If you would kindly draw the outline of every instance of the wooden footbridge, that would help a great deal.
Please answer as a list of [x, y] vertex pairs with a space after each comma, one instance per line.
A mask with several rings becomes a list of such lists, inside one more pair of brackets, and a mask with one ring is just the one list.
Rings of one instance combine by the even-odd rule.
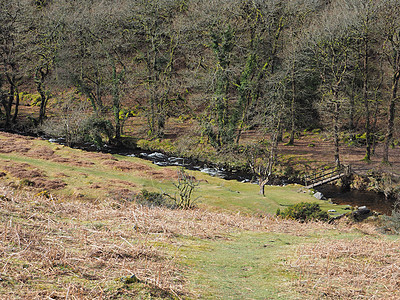
[[342, 165], [339, 167], [335, 166], [321, 171], [320, 170], [313, 173], [311, 175], [305, 176], [305, 188], [310, 189], [339, 179], [345, 177], [350, 176], [351, 172], [351, 167], [350, 165], [344, 166], [346, 165]]

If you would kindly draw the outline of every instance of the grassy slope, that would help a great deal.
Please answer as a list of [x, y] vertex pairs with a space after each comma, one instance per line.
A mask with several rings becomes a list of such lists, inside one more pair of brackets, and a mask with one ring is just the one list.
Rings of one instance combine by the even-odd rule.
[[[373, 271], [376, 264], [397, 271], [395, 264], [399, 265], [398, 242], [394, 244], [368, 227], [355, 228], [346, 224], [336, 227], [325, 224], [300, 224], [296, 222], [278, 220], [264, 215], [275, 212], [276, 208], [301, 201], [316, 201], [310, 195], [297, 192], [298, 186], [268, 187], [266, 197], [258, 196], [258, 186], [234, 181], [226, 181], [196, 172], [192, 172], [201, 183], [197, 196], [201, 197], [200, 209], [192, 211], [178, 211], [142, 208], [124, 200], [132, 193], [145, 188], [173, 193], [172, 180], [176, 173], [175, 168], [160, 168], [140, 159], [89, 153], [35, 140], [4, 134], [0, 138], [0, 170], [6, 174], [0, 180], [17, 188], [16, 192], [5, 187], [0, 193], [7, 196], [0, 201], [0, 214], [3, 231], [0, 254], [3, 295], [12, 298], [51, 295], [51, 290], [61, 297], [70, 295], [80, 298], [141, 298], [174, 297], [178, 294], [192, 298], [247, 299], [294, 299], [319, 297], [320, 293], [335, 295], [328, 287], [338, 276], [325, 274], [327, 268], [320, 267], [318, 273], [303, 262], [304, 257], [314, 258], [315, 244], [322, 252], [328, 245], [356, 241], [355, 245], [340, 250], [343, 255], [332, 259], [331, 264], [346, 264], [350, 267], [361, 258]], [[386, 251], [387, 261], [369, 261], [369, 251], [357, 253], [357, 245], [368, 245], [378, 240]], [[45, 186], [33, 188], [34, 192], [24, 192], [27, 178], [37, 185], [36, 177], [26, 178], [33, 169], [42, 173]], [[373, 296], [374, 291], [368, 290], [366, 281], [359, 281], [357, 289], [350, 285], [339, 296], [348, 297], [350, 290], [357, 291], [364, 287], [359, 295]], [[382, 282], [375, 295], [386, 295], [385, 291], [393, 292], [396, 282]], [[68, 184], [63, 188], [52, 190], [45, 185], [56, 176]], [[135, 274], [142, 280], [140, 284], [126, 285], [118, 278]], [[46, 189], [53, 195], [49, 198], [34, 195]], [[335, 207], [325, 202], [319, 201], [324, 208]], [[327, 255], [322, 253], [319, 260], [323, 262]], [[351, 253], [351, 259], [346, 258], [346, 253]]]
[[[118, 197], [117, 193], [137, 192], [144, 188], [156, 191], [163, 191], [173, 194], [174, 190], [172, 183], [176, 174], [176, 167], [161, 168], [148, 162], [137, 158], [114, 155], [90, 153], [53, 144], [46, 141], [36, 140], [25, 140], [16, 136], [0, 138], [3, 143], [12, 143], [11, 148], [18, 150], [10, 153], [0, 153], [0, 160], [8, 161], [11, 166], [13, 162], [30, 164], [29, 169], [37, 168], [48, 178], [58, 178], [67, 184], [65, 188], [50, 192], [65, 196], [76, 195], [94, 200], [103, 200], [107, 197]], [[266, 187], [266, 198], [259, 195], [257, 185], [224, 180], [194, 171], [192, 173], [201, 183], [196, 195], [202, 200], [198, 205], [243, 212], [275, 213], [276, 209], [302, 201], [310, 202], [314, 201], [319, 203], [325, 209], [335, 208], [340, 212], [341, 207], [332, 205], [325, 201], [319, 201], [307, 194], [296, 192], [299, 190], [299, 186], [276, 187]], [[19, 144], [26, 144], [31, 150], [22, 152], [17, 149]], [[11, 173], [9, 177], [17, 183], [21, 179]], [[112, 195], [112, 191], [116, 194]]]

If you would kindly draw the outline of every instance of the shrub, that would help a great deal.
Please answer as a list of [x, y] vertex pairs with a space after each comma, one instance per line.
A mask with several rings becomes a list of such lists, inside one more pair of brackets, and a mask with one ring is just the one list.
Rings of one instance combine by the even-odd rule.
[[390, 232], [396, 234], [400, 234], [400, 200], [397, 200], [392, 211], [392, 215], [390, 216], [384, 216], [383, 218], [384, 224], [383, 228], [384, 232]]
[[277, 210], [276, 215], [284, 218], [298, 220], [302, 222], [307, 222], [313, 220], [318, 220], [327, 221], [329, 217], [327, 212], [321, 210], [319, 204], [315, 203], [308, 203], [302, 202], [297, 204], [289, 206], [283, 211]]
[[350, 146], [358, 147], [362, 147], [366, 145], [366, 133], [361, 133], [363, 134], [357, 134], [345, 135], [343, 139], [344, 142]]
[[194, 176], [189, 175], [183, 168], [178, 169], [178, 182], [173, 184], [178, 191], [172, 196], [168, 194], [164, 194], [167, 196], [173, 201], [178, 208], [188, 209], [193, 207], [195, 202], [198, 198], [193, 199], [193, 194], [194, 190], [198, 187], [199, 183]]
[[99, 149], [103, 148], [104, 140], [111, 140], [113, 133], [113, 127], [110, 121], [98, 117], [94, 115], [88, 115], [76, 113], [75, 114], [65, 115], [60, 119], [49, 119], [44, 122], [40, 128], [43, 131], [48, 135], [55, 137], [61, 137], [65, 139], [68, 146], [72, 146], [77, 144], [81, 144], [87, 142], [92, 143]]
[[24, 178], [25, 179], [21, 179], [19, 183], [19, 184], [21, 187], [24, 186], [30, 186], [28, 187], [34, 186], [34, 182], [31, 181], [31, 180]]
[[104, 142], [103, 140], [105, 136], [109, 141], [113, 136], [113, 127], [110, 121], [105, 119], [99, 118], [95, 116], [92, 116], [85, 120], [83, 125], [82, 130], [83, 139], [87, 142], [91, 142], [95, 144], [98, 149], [102, 149]]
[[163, 193], [153, 192], [149, 192], [148, 190], [144, 189], [134, 197], [137, 204], [141, 204], [142, 205], [151, 207], [154, 206], [172, 208], [177, 208], [176, 203], [169, 198], [166, 198], [164, 194]]
[[178, 182], [172, 184], [176, 187], [177, 191], [174, 195], [171, 195], [166, 193], [150, 192], [145, 189], [135, 196], [135, 200], [137, 204], [149, 206], [156, 206], [165, 207], [173, 209], [177, 208], [188, 209], [193, 207], [195, 202], [198, 198], [193, 198], [193, 194], [194, 190], [198, 187], [199, 183], [194, 177], [190, 175], [182, 168], [178, 170]]
[[36, 194], [35, 196], [37, 197], [41, 197], [50, 198], [50, 194], [47, 190], [43, 190], [45, 191], [42, 191]]

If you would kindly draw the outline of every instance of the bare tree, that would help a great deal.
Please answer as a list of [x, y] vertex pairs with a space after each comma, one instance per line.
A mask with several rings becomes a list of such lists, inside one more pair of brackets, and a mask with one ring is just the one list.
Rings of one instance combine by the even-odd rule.
[[60, 56], [64, 73], [71, 73], [69, 80], [83, 93], [88, 97], [95, 112], [99, 115], [105, 111], [104, 100], [110, 101], [114, 123], [115, 141], [119, 142], [121, 135], [121, 113], [124, 91], [130, 58], [134, 51], [134, 43], [132, 39], [132, 18], [130, 14], [134, 4], [129, 1], [120, 0], [111, 4], [102, 2], [90, 3], [83, 3], [78, 7], [74, 4], [65, 3], [63, 10], [71, 13], [65, 18], [66, 32], [66, 38]]
[[135, 57], [139, 67], [136, 75], [141, 85], [145, 86], [145, 90], [148, 99], [144, 106], [148, 124], [148, 133], [150, 137], [162, 137], [167, 119], [170, 112], [170, 107], [174, 97], [174, 89], [180, 89], [174, 85], [174, 79], [177, 75], [175, 65], [176, 56], [179, 51], [181, 35], [179, 25], [174, 24], [174, 21], [180, 13], [186, 10], [186, 6], [178, 1], [156, 0], [158, 1], [139, 1], [136, 9], [134, 25], [136, 38], [141, 41], [137, 46], [139, 54]]
[[[25, 69], [27, 65], [25, 49], [29, 35], [27, 25], [26, 27], [25, 9], [29, 9], [29, 3], [22, 1], [18, 1], [0, 0], [0, 49], [1, 75], [3, 78], [3, 87], [8, 86], [8, 91], [2, 91], [2, 95], [1, 103], [4, 109], [5, 119], [5, 128], [9, 128], [11, 124], [12, 118], [15, 122], [18, 111], [19, 97], [18, 99], [19, 90], [18, 88], [22, 79], [26, 76]], [[12, 117], [12, 107], [15, 106], [15, 110], [14, 117]], [[16, 99], [16, 104], [13, 103]]]
[[382, 24], [382, 30], [384, 38], [383, 49], [386, 60], [390, 68], [390, 95], [388, 105], [386, 134], [384, 143], [383, 162], [388, 163], [389, 161], [389, 146], [393, 138], [395, 113], [396, 109], [396, 104], [398, 100], [398, 89], [400, 77], [400, 3], [397, 1], [391, 0], [383, 1], [381, 18]]
[[312, 34], [312, 47], [314, 52], [315, 62], [320, 74], [322, 80], [321, 85], [322, 98], [321, 107], [326, 108], [321, 111], [327, 113], [331, 119], [332, 130], [334, 146], [334, 158], [336, 166], [340, 166], [339, 137], [341, 111], [341, 107], [346, 100], [343, 94], [344, 86], [353, 68], [354, 57], [353, 59], [352, 46], [354, 39], [349, 28], [351, 18], [347, 18], [338, 13], [347, 7], [344, 2], [339, 2], [336, 6], [331, 7], [327, 13], [323, 15], [321, 19], [316, 22], [322, 22], [322, 27], [318, 24]]

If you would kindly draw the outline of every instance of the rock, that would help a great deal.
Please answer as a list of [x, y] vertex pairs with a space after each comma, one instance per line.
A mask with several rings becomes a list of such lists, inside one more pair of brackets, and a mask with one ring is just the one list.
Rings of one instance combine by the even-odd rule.
[[347, 214], [342, 214], [335, 216], [331, 218], [328, 222], [330, 224], [334, 224], [335, 221], [340, 219], [346, 215]]
[[362, 215], [363, 214], [369, 214], [370, 212], [370, 208], [369, 210], [366, 206], [362, 206], [360, 207], [355, 211]]
[[362, 206], [352, 213], [354, 219], [359, 221], [364, 219], [371, 213], [370, 208], [369, 210], [366, 206]]
[[316, 199], [321, 200], [324, 198], [324, 197], [322, 193], [321, 192], [317, 192], [313, 195]]
[[328, 210], [328, 212], [336, 212], [336, 210], [335, 209], [332, 209]]

